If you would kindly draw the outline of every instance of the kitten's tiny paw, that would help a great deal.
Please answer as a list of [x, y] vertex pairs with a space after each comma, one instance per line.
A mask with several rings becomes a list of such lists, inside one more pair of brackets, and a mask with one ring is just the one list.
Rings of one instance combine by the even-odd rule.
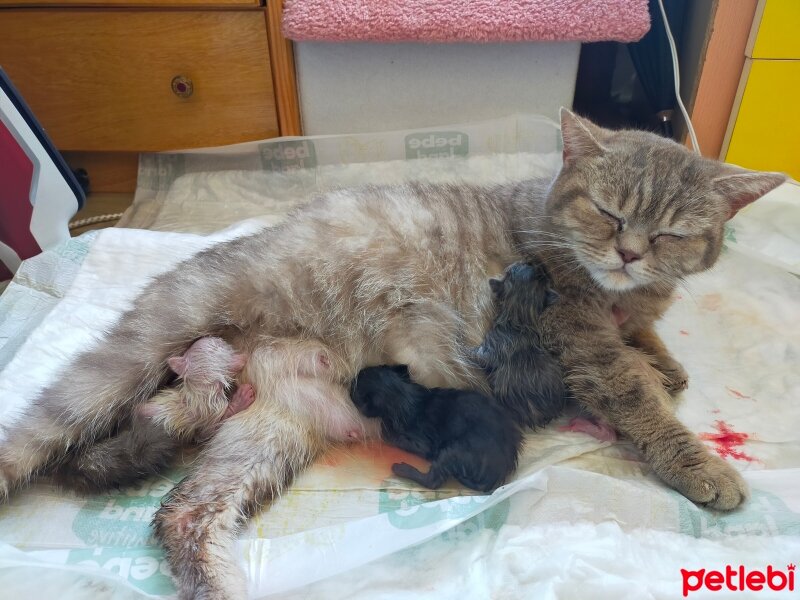
[[741, 505], [748, 498], [748, 487], [738, 471], [717, 456], [709, 455], [708, 461], [704, 464], [691, 470], [683, 469], [679, 475], [676, 487], [689, 499], [699, 504], [718, 510], [732, 510]]
[[234, 393], [230, 401], [235, 413], [247, 408], [255, 401], [255, 392], [253, 386], [250, 384], [241, 384]]

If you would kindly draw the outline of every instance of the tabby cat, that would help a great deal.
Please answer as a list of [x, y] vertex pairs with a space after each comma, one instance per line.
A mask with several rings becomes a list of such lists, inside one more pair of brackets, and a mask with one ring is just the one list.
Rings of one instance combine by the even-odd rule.
[[[564, 164], [556, 178], [492, 187], [415, 184], [336, 191], [310, 202], [277, 227], [216, 245], [155, 278], [103, 340], [78, 356], [5, 431], [0, 447], [0, 497], [50, 462], [107, 436], [158, 390], [167, 375], [167, 357], [182, 353], [199, 336], [220, 335], [246, 354], [275, 339], [319, 339], [335, 352], [349, 378], [368, 365], [408, 364], [412, 378], [427, 387], [486, 388], [485, 378], [469, 361], [469, 349], [479, 345], [492, 320], [492, 300], [487, 280], [518, 259], [543, 258], [561, 299], [546, 311], [547, 346], [560, 357], [570, 389], [584, 408], [605, 419], [635, 442], [656, 473], [668, 484], [696, 502], [720, 509], [734, 509], [746, 498], [746, 486], [737, 471], [712, 454], [672, 415], [669, 392], [686, 388], [687, 375], [654, 333], [653, 324], [669, 306], [675, 285], [685, 276], [712, 267], [721, 250], [724, 223], [742, 207], [785, 181], [783, 175], [751, 172], [693, 155], [680, 145], [646, 132], [605, 130], [563, 109]], [[177, 485], [154, 518], [156, 536], [164, 546], [182, 598], [244, 598], [247, 585], [231, 551], [243, 518], [259, 510], [327, 446], [318, 421], [284, 403], [278, 377], [254, 371], [258, 366], [247, 364], [239, 383], [254, 383], [257, 395], [253, 406], [223, 422], [217, 434], [204, 446], [189, 476]], [[612, 305], [630, 315], [621, 329], [612, 324]]]

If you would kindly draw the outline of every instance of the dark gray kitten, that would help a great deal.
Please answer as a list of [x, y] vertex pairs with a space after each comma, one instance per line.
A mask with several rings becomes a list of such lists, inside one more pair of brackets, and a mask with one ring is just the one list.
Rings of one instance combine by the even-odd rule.
[[486, 371], [493, 395], [514, 417], [518, 422], [530, 427], [541, 427], [563, 412], [567, 396], [561, 368], [558, 362], [542, 345], [539, 317], [551, 304], [557, 301], [558, 296], [549, 286], [549, 280], [543, 267], [533, 263], [517, 262], [507, 267], [503, 279], [489, 279], [495, 300], [496, 312], [494, 323], [476, 353], [476, 360]]

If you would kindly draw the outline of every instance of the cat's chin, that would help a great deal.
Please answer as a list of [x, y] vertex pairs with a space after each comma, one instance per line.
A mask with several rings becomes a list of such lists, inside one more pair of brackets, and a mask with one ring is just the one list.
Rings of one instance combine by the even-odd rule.
[[610, 291], [621, 292], [628, 291], [645, 284], [643, 282], [639, 282], [629, 273], [624, 269], [616, 269], [612, 270], [601, 268], [589, 268], [588, 271], [592, 278], [603, 288]]

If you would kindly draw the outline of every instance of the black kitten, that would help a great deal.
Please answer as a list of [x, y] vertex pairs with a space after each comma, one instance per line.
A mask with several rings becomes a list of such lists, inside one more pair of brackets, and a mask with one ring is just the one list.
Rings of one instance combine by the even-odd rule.
[[383, 438], [388, 443], [432, 461], [429, 472], [423, 473], [407, 463], [395, 463], [391, 469], [396, 475], [410, 479], [428, 488], [437, 489], [451, 476], [467, 487], [482, 491], [489, 491], [502, 484], [515, 467], [522, 438], [520, 430], [509, 415], [484, 395], [474, 392], [440, 388], [429, 389], [411, 381], [406, 366], [391, 367], [373, 367], [362, 370], [353, 385], [351, 392], [354, 403], [365, 416], [382, 419]]
[[486, 372], [494, 396], [519, 422], [531, 427], [543, 426], [564, 411], [567, 395], [559, 362], [543, 347], [538, 321], [542, 312], [559, 298], [549, 286], [549, 280], [544, 269], [531, 263], [517, 262], [508, 267], [502, 279], [490, 279], [489, 283], [495, 298], [496, 316], [492, 327], [475, 353], [476, 360]]

